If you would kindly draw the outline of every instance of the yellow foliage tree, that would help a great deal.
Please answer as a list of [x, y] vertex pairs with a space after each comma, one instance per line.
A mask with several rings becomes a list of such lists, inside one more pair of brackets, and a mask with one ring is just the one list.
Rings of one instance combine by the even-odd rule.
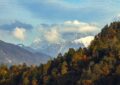
[[62, 75], [66, 74], [68, 70], [68, 66], [66, 61], [65, 60], [62, 64], [61, 73]]

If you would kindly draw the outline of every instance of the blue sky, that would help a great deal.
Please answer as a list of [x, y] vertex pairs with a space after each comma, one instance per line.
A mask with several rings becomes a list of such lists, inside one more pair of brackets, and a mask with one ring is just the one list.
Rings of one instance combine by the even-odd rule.
[[[71, 36], [70, 36], [66, 38], [64, 36], [65, 34], [68, 35], [71, 33], [71, 29], [74, 32], [78, 32], [76, 31], [79, 30], [79, 33], [84, 35], [87, 36], [91, 35], [93, 32], [93, 35], [99, 31], [101, 27], [102, 27], [106, 24], [114, 20], [114, 18], [119, 17], [120, 17], [120, 0], [73, 0], [0, 0], [0, 39], [8, 42], [15, 43], [15, 44], [22, 43], [26, 45], [29, 45], [36, 41], [43, 42], [41, 41], [52, 43], [56, 43], [68, 40], [72, 40]], [[89, 31], [92, 28], [96, 28], [96, 30], [94, 30], [91, 32], [86, 30], [86, 25]], [[50, 40], [48, 36], [51, 34], [53, 34], [51, 39]], [[83, 24], [81, 27], [81, 23], [84, 23], [84, 27]], [[87, 31], [80, 31], [84, 29]], [[67, 26], [66, 24], [65, 22], [67, 22]], [[70, 29], [68, 29], [69, 26]]]

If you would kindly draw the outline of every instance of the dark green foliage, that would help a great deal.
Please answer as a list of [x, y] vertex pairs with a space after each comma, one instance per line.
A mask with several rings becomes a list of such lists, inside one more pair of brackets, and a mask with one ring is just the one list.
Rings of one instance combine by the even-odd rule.
[[120, 85], [120, 22], [114, 22], [109, 25], [111, 26], [106, 25], [101, 32], [102, 33], [97, 34], [91, 44], [88, 48], [80, 48], [77, 50], [72, 49], [74, 48], [70, 48], [68, 52], [63, 55], [61, 54], [58, 55], [56, 59], [50, 60], [45, 64], [41, 64], [40, 66], [27, 66], [26, 64], [20, 65], [14, 65], [8, 68], [6, 65], [1, 65], [0, 68], [0, 85]]

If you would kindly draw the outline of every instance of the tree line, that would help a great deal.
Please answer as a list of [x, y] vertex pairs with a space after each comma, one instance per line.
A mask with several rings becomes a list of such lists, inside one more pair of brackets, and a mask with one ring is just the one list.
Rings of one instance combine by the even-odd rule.
[[0, 67], [0, 85], [120, 85], [120, 22], [114, 22], [109, 25], [106, 25], [101, 31], [98, 35], [96, 35], [94, 40], [93, 40], [88, 48], [80, 48], [76, 50], [72, 48], [70, 48], [68, 52], [67, 51], [64, 55], [60, 54], [62, 53], [58, 54], [57, 58], [50, 60], [45, 64], [40, 64], [39, 66], [31, 65], [32, 66], [27, 66], [25, 63], [21, 65], [13, 65], [9, 67], [3, 64]]

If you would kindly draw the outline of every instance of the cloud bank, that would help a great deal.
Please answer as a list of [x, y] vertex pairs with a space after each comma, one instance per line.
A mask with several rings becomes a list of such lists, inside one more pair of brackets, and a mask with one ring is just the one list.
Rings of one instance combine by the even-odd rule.
[[[82, 40], [86, 45], [86, 47], [89, 43], [87, 43], [86, 39], [87, 40], [89, 40], [88, 42], [91, 42], [90, 41], [89, 39], [89, 38], [93, 39], [93, 36], [99, 32], [100, 30], [100, 29], [97, 25], [93, 24], [90, 24], [85, 22], [81, 22], [77, 20], [69, 21], [71, 20], [67, 21], [66, 21], [60, 24], [53, 24], [49, 25], [47, 24], [42, 24], [37, 28], [40, 33], [38, 38], [41, 40], [41, 44], [42, 42], [45, 43], [43, 42], [54, 43], [59, 43], [67, 41], [72, 41], [82, 38], [86, 38], [84, 39], [86, 40], [82, 39]], [[90, 35], [92, 37], [89, 37]], [[36, 40], [35, 38], [34, 42]]]
[[90, 32], [94, 32], [98, 31], [98, 27], [96, 25], [88, 24], [90, 23], [81, 22], [77, 20], [73, 20], [75, 21], [65, 21], [64, 23], [64, 27], [63, 31], [70, 32], [79, 32], [83, 33], [82, 32], [84, 33], [87, 32], [85, 33]]
[[60, 38], [61, 38], [59, 33], [57, 29], [51, 29], [51, 31], [46, 32], [45, 35], [46, 40], [51, 43], [55, 43], [59, 42]]
[[[28, 27], [32, 27], [32, 26], [28, 24], [24, 24], [24, 26], [22, 23], [22, 26], [19, 26], [19, 24], [15, 24], [13, 23], [6, 25], [8, 24], [2, 25], [0, 25], [0, 27], [4, 27], [4, 28], [0, 28], [0, 32], [7, 35], [4, 36], [7, 37], [8, 37], [8, 41], [14, 42], [19, 44], [20, 42], [28, 45], [29, 42], [29, 45], [33, 43], [35, 44], [36, 42], [36, 44], [43, 43], [52, 44], [64, 42], [68, 41], [72, 41], [88, 36], [93, 36], [99, 32], [100, 30], [99, 26], [95, 25], [97, 24], [92, 24], [85, 22], [84, 22], [77, 20], [69, 20], [62, 22], [58, 24], [41, 24], [35, 27], [31, 28]], [[3, 29], [6, 28], [7, 27], [10, 27], [10, 30]], [[1, 37], [0, 39], [4, 40], [6, 40]]]

